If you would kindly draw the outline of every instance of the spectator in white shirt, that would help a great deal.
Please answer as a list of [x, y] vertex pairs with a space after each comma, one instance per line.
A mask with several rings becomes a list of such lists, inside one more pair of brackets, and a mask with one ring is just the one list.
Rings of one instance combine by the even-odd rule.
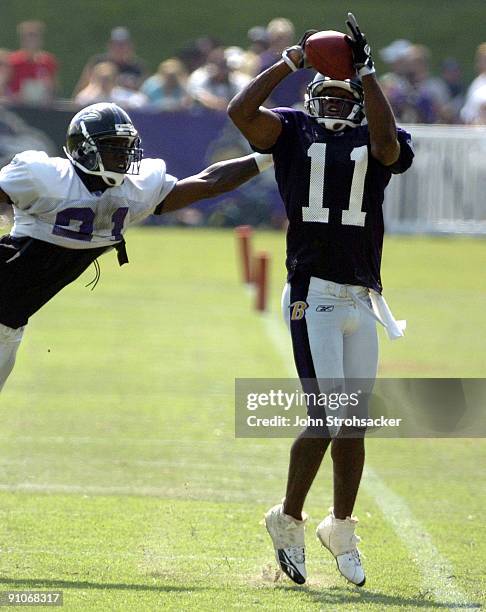
[[209, 109], [225, 111], [230, 100], [250, 81], [251, 77], [233, 69], [230, 66], [223, 47], [219, 47], [210, 52], [207, 63], [192, 73], [188, 82], [188, 91], [197, 103]]
[[473, 123], [482, 103], [484, 99], [484, 92], [480, 91], [486, 86], [486, 42], [482, 42], [477, 48], [476, 55], [476, 67], [478, 75], [472, 82], [467, 90], [465, 103], [461, 111], [461, 117], [465, 124]]

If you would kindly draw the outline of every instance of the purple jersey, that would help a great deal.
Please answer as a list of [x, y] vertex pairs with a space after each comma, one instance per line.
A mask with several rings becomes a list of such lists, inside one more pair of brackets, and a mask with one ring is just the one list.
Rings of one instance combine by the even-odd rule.
[[328, 130], [314, 118], [302, 112], [287, 108], [273, 109], [282, 121], [282, 131], [275, 145], [268, 152], [273, 154], [276, 178], [289, 220], [286, 262], [289, 280], [298, 272], [339, 283], [366, 286], [381, 292], [380, 268], [384, 229], [382, 207], [385, 189], [393, 173], [402, 173], [410, 167], [413, 157], [410, 135], [402, 129], [397, 130], [401, 149], [399, 159], [391, 166], [385, 166], [371, 156], [368, 126], [364, 125], [335, 132]]

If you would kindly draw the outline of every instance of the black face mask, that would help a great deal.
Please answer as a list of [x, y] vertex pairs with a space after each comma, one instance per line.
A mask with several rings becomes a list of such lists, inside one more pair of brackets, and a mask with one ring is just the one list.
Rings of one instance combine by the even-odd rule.
[[103, 140], [97, 140], [96, 146], [101, 157], [105, 170], [122, 174], [139, 174], [140, 165], [143, 155], [143, 151], [140, 147], [140, 138], [118, 139], [127, 143], [122, 146], [108, 142], [103, 142]]

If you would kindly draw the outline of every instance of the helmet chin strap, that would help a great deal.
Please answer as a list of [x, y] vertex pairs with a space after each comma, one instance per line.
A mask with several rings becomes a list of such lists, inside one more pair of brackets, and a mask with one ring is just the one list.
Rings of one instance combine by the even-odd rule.
[[113, 172], [105, 170], [103, 164], [101, 155], [98, 152], [99, 160], [99, 165], [100, 169], [99, 174], [102, 178], [105, 183], [111, 187], [116, 186], [121, 186], [124, 181], [125, 175], [123, 174]]
[[338, 119], [324, 118], [316, 118], [317, 122], [324, 125], [326, 129], [333, 131], [340, 131], [348, 127], [354, 128], [359, 126], [353, 122], [342, 119], [336, 120]]
[[85, 173], [96, 176], [101, 177], [105, 183], [110, 187], [120, 186], [124, 183], [125, 176], [124, 174], [108, 171], [104, 169], [102, 161], [100, 156], [99, 162], [100, 170], [95, 171], [87, 169], [86, 167], [81, 164], [70, 155], [66, 147], [63, 147], [64, 152], [71, 163], [77, 167]]
[[[338, 132], [348, 128], [354, 128], [359, 126], [364, 121], [363, 99], [360, 94], [360, 90], [356, 89], [349, 80], [341, 81], [331, 79], [320, 74], [317, 74], [313, 81], [308, 85], [304, 98], [304, 108], [307, 113], [327, 129], [334, 132]], [[353, 103], [352, 108], [346, 113], [346, 108], [343, 104], [338, 114], [332, 115], [322, 108], [322, 100], [328, 100], [337, 99], [343, 102]], [[344, 90], [352, 94], [353, 98], [344, 98], [338, 95], [327, 95], [327, 91], [331, 88], [336, 88]]]

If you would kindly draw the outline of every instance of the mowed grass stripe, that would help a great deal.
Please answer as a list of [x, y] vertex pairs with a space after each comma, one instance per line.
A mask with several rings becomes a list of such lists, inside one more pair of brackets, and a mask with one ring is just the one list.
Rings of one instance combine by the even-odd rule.
[[[182, 482], [180, 486], [160, 486], [156, 487], [129, 485], [125, 486], [93, 485], [83, 485], [56, 483], [19, 483], [8, 485], [0, 483], [0, 491], [12, 493], [55, 494], [67, 494], [89, 496], [128, 496], [162, 498], [167, 498], [197, 501], [205, 499], [212, 499], [219, 503], [234, 502], [246, 502], [249, 496], [243, 491], [227, 490], [222, 493], [221, 489], [227, 485], [234, 482], [234, 478], [228, 477], [220, 481], [216, 480], [211, 487], [203, 482], [191, 482], [190, 488], [185, 488]], [[252, 503], [266, 503], [268, 498], [264, 495], [251, 494]]]

